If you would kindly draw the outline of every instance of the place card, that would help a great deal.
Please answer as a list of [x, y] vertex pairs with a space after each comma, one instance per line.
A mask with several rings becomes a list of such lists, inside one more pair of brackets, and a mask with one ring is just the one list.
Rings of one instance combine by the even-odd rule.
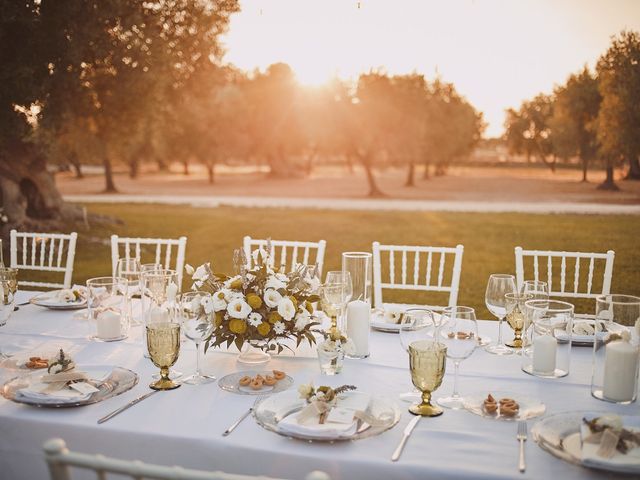
[[99, 391], [99, 389], [98, 389], [92, 385], [86, 382], [77, 382], [73, 383], [70, 383], [69, 386], [72, 389], [82, 394], [89, 394], [94, 393]]
[[332, 408], [327, 417], [327, 422], [346, 424], [352, 424], [354, 417], [354, 410], [346, 408], [336, 407]]

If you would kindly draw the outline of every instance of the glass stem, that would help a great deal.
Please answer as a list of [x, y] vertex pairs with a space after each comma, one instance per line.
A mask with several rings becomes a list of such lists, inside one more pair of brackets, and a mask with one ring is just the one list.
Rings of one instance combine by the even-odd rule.
[[498, 345], [502, 345], [503, 344], [502, 337], [502, 332], [501, 328], [502, 322], [504, 317], [498, 317], [499, 322], [498, 333], [498, 338], [497, 343]]
[[201, 376], [200, 365], [200, 342], [196, 342], [196, 370], [195, 377], [199, 377]]
[[459, 397], [458, 388], [458, 374], [460, 361], [454, 361], [454, 380], [453, 397]]

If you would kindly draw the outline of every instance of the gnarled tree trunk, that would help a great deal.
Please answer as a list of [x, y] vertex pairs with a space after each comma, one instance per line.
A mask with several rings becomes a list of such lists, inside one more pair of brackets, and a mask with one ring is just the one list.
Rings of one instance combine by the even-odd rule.
[[415, 163], [412, 161], [410, 161], [408, 166], [408, 170], [407, 177], [405, 184], [406, 187], [411, 187], [415, 186]]

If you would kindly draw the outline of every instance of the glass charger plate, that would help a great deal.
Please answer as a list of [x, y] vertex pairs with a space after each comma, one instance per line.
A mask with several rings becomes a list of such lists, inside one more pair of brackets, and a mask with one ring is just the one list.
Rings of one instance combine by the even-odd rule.
[[278, 381], [274, 386], [264, 386], [260, 389], [255, 390], [250, 387], [239, 386], [239, 380], [245, 376], [254, 377], [259, 374], [263, 376], [269, 375], [273, 376], [273, 371], [262, 371], [250, 370], [248, 371], [242, 371], [229, 374], [218, 380], [218, 384], [221, 389], [234, 393], [244, 395], [262, 395], [282, 392], [288, 389], [293, 383], [293, 378], [287, 375], [283, 379]]
[[[480, 394], [464, 395], [464, 408], [470, 412], [483, 417], [496, 420], [511, 421], [525, 420], [537, 417], [543, 415], [546, 410], [546, 406], [540, 401], [517, 393], [500, 391], [494, 391]], [[484, 408], [484, 401], [490, 392], [497, 402], [501, 399], [508, 398], [515, 400], [519, 405], [519, 410], [517, 415], [511, 416], [507, 416], [499, 414], [499, 410], [493, 413], [486, 412]]]
[[[640, 474], [640, 464], [632, 467], [605, 463], [591, 464], [585, 464], [582, 460], [582, 448], [580, 430], [583, 418], [599, 416], [611, 414], [611, 412], [597, 412], [584, 411], [580, 412], [564, 412], [546, 416], [535, 423], [531, 429], [531, 435], [535, 442], [544, 450], [561, 459], [574, 464], [607, 471]], [[629, 423], [638, 424], [638, 416], [620, 415], [625, 425]]]
[[[29, 381], [29, 376], [23, 376], [12, 379], [3, 385], [1, 392], [4, 397], [14, 402], [39, 407], [55, 408], [76, 407], [97, 403], [116, 396], [129, 390], [137, 384], [139, 379], [138, 375], [133, 371], [120, 367], [113, 367], [109, 376], [101, 383], [97, 385], [98, 391], [85, 398], [75, 401], [50, 401], [44, 402], [31, 398], [20, 396], [17, 391], [27, 386]], [[78, 370], [93, 368], [93, 366], [86, 366], [78, 365]], [[38, 371], [31, 375], [41, 374], [44, 372]], [[101, 368], [98, 365], [94, 368]]]
[[87, 304], [87, 300], [71, 302], [63, 302], [56, 300], [54, 296], [56, 292], [52, 291], [37, 295], [30, 299], [30, 303], [39, 306], [55, 310], [74, 310], [86, 308]]
[[372, 396], [366, 412], [377, 417], [383, 414], [391, 415], [392, 421], [387, 425], [375, 427], [375, 426], [360, 425], [352, 435], [346, 436], [338, 436], [331, 438], [323, 436], [318, 437], [311, 435], [299, 434], [279, 431], [278, 422], [289, 415], [299, 412], [306, 404], [306, 400], [299, 398], [298, 391], [286, 391], [281, 393], [258, 399], [253, 407], [252, 414], [258, 424], [265, 429], [289, 438], [294, 438], [306, 441], [330, 442], [360, 439], [378, 435], [394, 427], [400, 419], [401, 411], [396, 402], [388, 398], [380, 396]]

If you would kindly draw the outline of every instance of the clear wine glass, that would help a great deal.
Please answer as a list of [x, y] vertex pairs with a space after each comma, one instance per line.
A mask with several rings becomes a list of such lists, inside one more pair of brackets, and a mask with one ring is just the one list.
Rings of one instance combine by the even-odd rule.
[[[409, 345], [415, 341], [433, 339], [436, 331], [436, 325], [433, 314], [429, 309], [408, 309], [403, 315], [399, 330], [399, 337], [402, 348], [409, 354]], [[421, 397], [421, 393], [415, 388], [413, 390], [403, 393], [398, 397], [405, 402], [413, 402], [420, 401]]]
[[[17, 284], [14, 291], [14, 286], [9, 278], [0, 272], [0, 327], [5, 325], [14, 311], [15, 303], [15, 293], [17, 290]], [[7, 358], [9, 355], [4, 354], [0, 348], [0, 359]]]
[[128, 286], [126, 300], [127, 304], [126, 309], [127, 314], [129, 317], [130, 325], [134, 326], [142, 324], [141, 319], [133, 319], [132, 302], [133, 296], [140, 293], [140, 279], [141, 267], [139, 261], [134, 258], [120, 258], [117, 265], [116, 274], [119, 277], [124, 279], [128, 282]]
[[446, 408], [455, 409], [460, 409], [464, 408], [464, 398], [459, 395], [458, 390], [458, 378], [459, 364], [473, 353], [478, 346], [478, 327], [474, 308], [463, 306], [456, 307], [448, 307], [443, 310], [442, 316], [446, 318], [443, 326], [440, 332], [439, 341], [447, 347], [446, 356], [454, 362], [454, 383], [453, 392], [450, 396], [442, 397], [437, 400], [438, 404]]
[[213, 318], [212, 298], [210, 294], [199, 292], [188, 292], [180, 295], [179, 306], [179, 314], [181, 318], [182, 328], [184, 335], [195, 343], [196, 347], [196, 372], [183, 381], [185, 383], [196, 385], [208, 383], [216, 380], [215, 376], [207, 375], [203, 374], [200, 368], [201, 344], [210, 337], [214, 327]]
[[548, 286], [547, 282], [534, 280], [528, 280], [523, 282], [522, 289], [521, 293], [526, 294], [532, 295], [532, 299], [537, 300], [549, 300], [549, 293]]
[[321, 297], [323, 310], [331, 319], [331, 325], [329, 333], [333, 337], [339, 336], [338, 321], [338, 317], [342, 315], [343, 310], [345, 306], [351, 298], [352, 292], [351, 276], [349, 272], [335, 271], [329, 271], [326, 276], [325, 283], [322, 288], [322, 293]]
[[513, 354], [513, 350], [505, 345], [502, 338], [502, 323], [506, 315], [506, 302], [505, 293], [516, 293], [515, 276], [507, 274], [492, 274], [489, 279], [487, 286], [485, 297], [485, 302], [488, 309], [492, 314], [498, 318], [498, 336], [497, 343], [489, 345], [484, 349], [489, 353], [499, 355], [508, 355]]

